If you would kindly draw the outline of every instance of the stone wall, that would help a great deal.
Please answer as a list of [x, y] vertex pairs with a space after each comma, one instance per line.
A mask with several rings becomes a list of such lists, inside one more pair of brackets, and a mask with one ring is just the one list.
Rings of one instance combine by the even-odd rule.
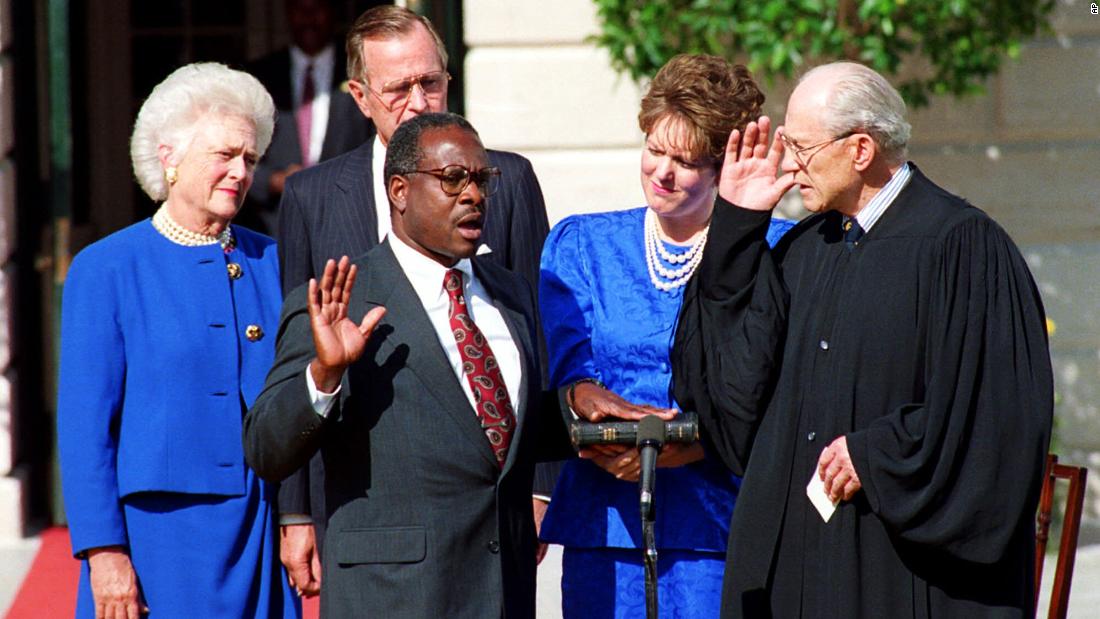
[[[1058, 0], [1052, 33], [1025, 44], [1018, 60], [1008, 62], [1001, 74], [989, 81], [987, 95], [961, 102], [947, 98], [911, 115], [914, 127], [911, 157], [932, 179], [990, 212], [1018, 241], [1035, 273], [1055, 329], [1051, 339], [1058, 393], [1055, 447], [1065, 462], [1091, 465], [1086, 540], [1100, 541], [1100, 298], [1100, 174], [1096, 170], [1100, 146], [1100, 16], [1091, 15], [1091, 4], [1080, 0]], [[489, 146], [519, 151], [531, 159], [541, 181], [552, 223], [571, 213], [626, 208], [643, 204], [637, 168], [642, 140], [635, 119], [641, 92], [633, 83], [611, 71], [606, 54], [585, 40], [598, 28], [591, 0], [562, 0], [553, 3], [494, 0], [466, 0], [465, 11], [467, 114]], [[789, 84], [761, 82], [769, 96], [766, 113], [781, 119]], [[796, 198], [783, 206], [787, 216], [802, 216]]]

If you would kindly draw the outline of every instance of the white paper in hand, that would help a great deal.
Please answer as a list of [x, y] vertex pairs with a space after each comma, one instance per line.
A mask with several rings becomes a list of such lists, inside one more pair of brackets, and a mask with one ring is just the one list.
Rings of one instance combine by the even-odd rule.
[[808, 497], [821, 516], [823, 521], [828, 522], [835, 511], [838, 502], [831, 500], [825, 490], [824, 483], [819, 476], [816, 467], [807, 486], [806, 491]]

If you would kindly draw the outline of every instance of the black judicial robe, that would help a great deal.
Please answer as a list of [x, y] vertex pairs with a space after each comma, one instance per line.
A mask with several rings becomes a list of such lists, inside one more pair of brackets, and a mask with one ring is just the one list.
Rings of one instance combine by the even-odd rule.
[[[731, 525], [723, 599], [723, 617], [1033, 617], [1034, 518], [1052, 422], [1053, 388], [1042, 301], [1023, 259], [1007, 234], [985, 213], [934, 185], [915, 168], [911, 181], [852, 251], [842, 242], [837, 212], [816, 215], [797, 225], [771, 253], [763, 239], [770, 214], [752, 212], [718, 201], [703, 262], [686, 292], [674, 350], [676, 399], [701, 414], [707, 446], [745, 477]], [[824, 523], [805, 495], [823, 447], [843, 434], [864, 488]]]

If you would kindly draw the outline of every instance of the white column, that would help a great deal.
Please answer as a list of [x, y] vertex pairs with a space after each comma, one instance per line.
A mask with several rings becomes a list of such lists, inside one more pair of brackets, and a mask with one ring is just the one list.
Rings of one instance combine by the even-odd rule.
[[15, 170], [12, 155], [14, 139], [13, 110], [14, 101], [13, 82], [14, 72], [10, 49], [12, 42], [11, 0], [0, 0], [0, 541], [21, 539], [23, 534], [25, 511], [24, 499], [25, 471], [15, 469], [14, 433], [12, 408], [13, 384], [17, 377], [16, 369], [11, 366], [11, 332], [16, 327], [13, 323], [14, 300], [12, 293], [14, 265], [11, 261], [15, 246], [16, 213], [15, 204]]
[[516, 151], [531, 159], [541, 184], [552, 224], [568, 214], [637, 207], [644, 203], [639, 181], [639, 161], [642, 136], [636, 121], [641, 91], [628, 79], [611, 70], [607, 54], [584, 40], [597, 29], [595, 6], [590, 0], [561, 0], [552, 3], [504, 0], [468, 0], [464, 5], [465, 40], [469, 50], [465, 64], [466, 113], [488, 147]]

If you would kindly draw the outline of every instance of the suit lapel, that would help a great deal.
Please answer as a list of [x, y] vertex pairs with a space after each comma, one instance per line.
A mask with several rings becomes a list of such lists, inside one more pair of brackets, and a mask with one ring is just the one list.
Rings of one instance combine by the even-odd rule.
[[[393, 327], [393, 345], [407, 344], [409, 349], [406, 367], [415, 373], [427, 390], [441, 405], [443, 413], [450, 417], [459, 431], [489, 463], [496, 467], [496, 460], [476, 415], [441, 346], [433, 326], [420, 301], [393, 254], [387, 241], [371, 253], [367, 262], [365, 300], [367, 304], [386, 306], [388, 311], [382, 323]], [[364, 309], [357, 315], [362, 316]]]
[[374, 134], [372, 134], [361, 146], [350, 152], [343, 164], [335, 184], [340, 191], [337, 199], [344, 202], [341, 210], [349, 215], [345, 222], [349, 229], [342, 232], [352, 239], [359, 239], [363, 251], [377, 245], [378, 233], [378, 221], [374, 196], [372, 162]]

